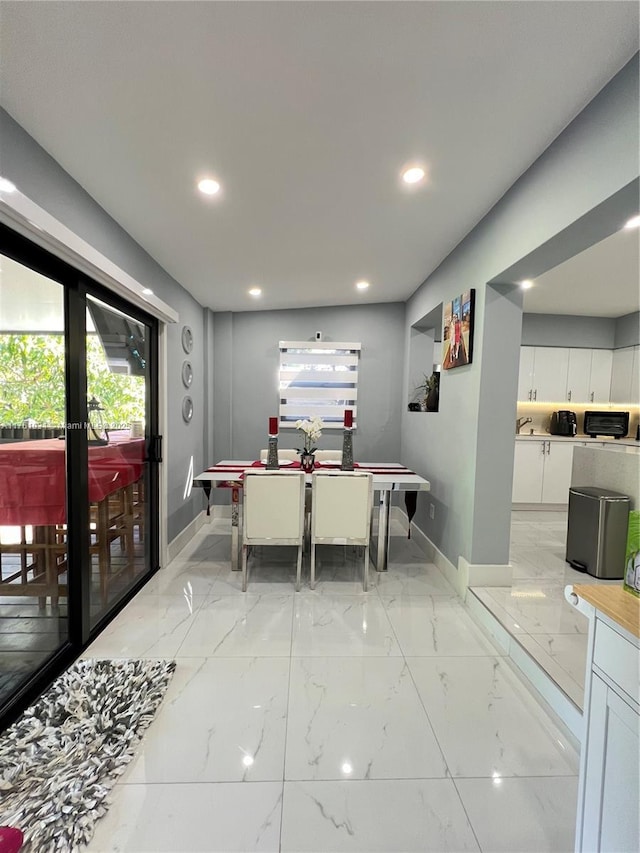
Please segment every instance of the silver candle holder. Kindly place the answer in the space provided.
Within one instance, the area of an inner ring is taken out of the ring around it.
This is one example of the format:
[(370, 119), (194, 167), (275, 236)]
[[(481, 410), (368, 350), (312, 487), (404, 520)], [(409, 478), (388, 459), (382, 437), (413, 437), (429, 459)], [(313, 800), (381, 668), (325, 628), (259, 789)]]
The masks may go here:
[(277, 439), (277, 435), (269, 435), (268, 440), (268, 449), (266, 467), (267, 470), (275, 470), (279, 469)]
[(353, 428), (349, 427), (345, 427), (343, 433), (343, 442), (342, 457), (341, 470), (346, 471), (354, 471), (353, 450)]

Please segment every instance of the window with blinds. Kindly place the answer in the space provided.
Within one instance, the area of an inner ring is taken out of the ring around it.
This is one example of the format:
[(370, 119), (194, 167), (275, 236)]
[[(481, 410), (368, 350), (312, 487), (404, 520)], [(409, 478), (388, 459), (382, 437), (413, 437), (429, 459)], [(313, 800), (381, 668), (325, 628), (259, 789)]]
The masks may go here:
[(279, 422), (281, 427), (294, 427), (297, 420), (319, 416), (328, 428), (342, 428), (345, 409), (353, 409), (353, 426), (357, 423), (357, 400), (358, 366), (361, 343), (353, 343), (316, 341), (310, 342), (280, 341), (279, 403)]

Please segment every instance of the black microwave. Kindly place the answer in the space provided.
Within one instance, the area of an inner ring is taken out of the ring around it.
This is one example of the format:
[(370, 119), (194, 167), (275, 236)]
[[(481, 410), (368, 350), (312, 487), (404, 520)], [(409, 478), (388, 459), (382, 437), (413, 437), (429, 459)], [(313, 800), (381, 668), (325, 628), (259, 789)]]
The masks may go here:
[(585, 411), (584, 416), (584, 423), (583, 430), (585, 434), (591, 437), (602, 436), (612, 436), (619, 439), (627, 436), (629, 425), (629, 412), (603, 411)]

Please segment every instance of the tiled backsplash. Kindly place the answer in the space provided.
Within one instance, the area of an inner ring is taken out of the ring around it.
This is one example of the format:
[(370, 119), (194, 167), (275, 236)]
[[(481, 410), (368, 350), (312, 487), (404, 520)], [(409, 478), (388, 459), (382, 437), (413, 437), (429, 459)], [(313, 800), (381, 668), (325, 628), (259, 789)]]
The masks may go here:
[(528, 435), (533, 428), (534, 434), (548, 434), (551, 412), (561, 410), (568, 410), (576, 412), (578, 435), (584, 435), (583, 429), (584, 415), (585, 410), (592, 411), (630, 411), (628, 438), (635, 438), (637, 428), (640, 418), (640, 406), (633, 406), (621, 404), (598, 404), (594, 403), (580, 404), (539, 402), (535, 403), (527, 402), (518, 402), (517, 409), (517, 418), (526, 417), (532, 417), (532, 422), (525, 425), (520, 431), (520, 435)]

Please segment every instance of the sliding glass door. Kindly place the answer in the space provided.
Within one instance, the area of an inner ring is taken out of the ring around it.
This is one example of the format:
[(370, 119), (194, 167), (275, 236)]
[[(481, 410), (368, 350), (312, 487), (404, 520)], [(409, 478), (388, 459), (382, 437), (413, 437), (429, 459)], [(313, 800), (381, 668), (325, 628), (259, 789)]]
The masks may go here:
[(68, 642), (67, 563), (66, 443), (64, 426), (66, 421), (64, 286), (3, 255), (0, 261), (0, 707), (49, 659)]
[(91, 625), (95, 625), (140, 578), (149, 572), (152, 560), (151, 546), (157, 540), (149, 498), (154, 489), (151, 474), (154, 426), (151, 386), (154, 345), (153, 326), (93, 296), (87, 295), (86, 380), (88, 403), (88, 492), (91, 578), (90, 591)]
[(34, 698), (60, 670), (68, 665), (158, 567), (158, 512), (157, 321), (4, 226), (0, 226), (0, 727)]

